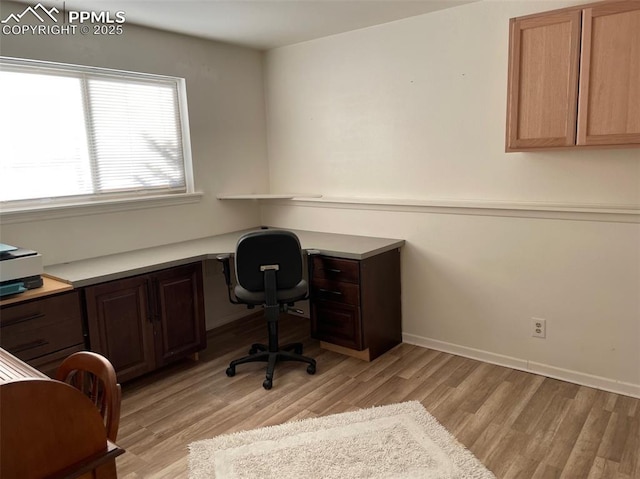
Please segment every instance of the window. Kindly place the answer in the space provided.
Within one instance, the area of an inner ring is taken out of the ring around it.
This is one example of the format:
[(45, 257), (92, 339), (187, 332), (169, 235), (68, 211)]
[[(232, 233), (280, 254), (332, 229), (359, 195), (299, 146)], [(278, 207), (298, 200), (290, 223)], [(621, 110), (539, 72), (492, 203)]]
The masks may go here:
[(3, 208), (16, 209), (33, 207), (44, 202), (48, 204), (87, 203), (99, 200), (163, 195), (192, 192), (193, 188), (184, 80), (179, 78), (18, 59), (0, 58), (0, 88), (3, 113), (0, 117), (0, 201)]

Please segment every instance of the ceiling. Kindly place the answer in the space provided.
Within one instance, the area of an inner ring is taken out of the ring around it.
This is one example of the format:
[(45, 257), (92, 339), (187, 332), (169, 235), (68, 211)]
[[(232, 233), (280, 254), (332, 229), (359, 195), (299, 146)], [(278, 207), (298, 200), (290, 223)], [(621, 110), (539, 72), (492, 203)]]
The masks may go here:
[[(434, 11), (457, 6), (479, 0), (255, 0), (64, 0), (40, 0), (46, 6), (55, 6), (62, 11), (63, 7), (70, 10), (125, 12), (126, 22), (236, 44), (261, 50), (265, 50), (344, 32), (364, 28)], [(21, 3), (35, 4), (38, 0), (15, 0)]]

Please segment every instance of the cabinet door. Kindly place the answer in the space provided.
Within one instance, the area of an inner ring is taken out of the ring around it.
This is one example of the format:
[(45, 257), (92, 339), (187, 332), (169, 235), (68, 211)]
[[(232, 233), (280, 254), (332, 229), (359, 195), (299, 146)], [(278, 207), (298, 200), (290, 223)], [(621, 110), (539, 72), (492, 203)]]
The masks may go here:
[(508, 95), (506, 151), (515, 151), (528, 148), (555, 147), (575, 145), (577, 107), (578, 69), (581, 23), (581, 12), (577, 10), (554, 13), (550, 13), (510, 20), (509, 78)]
[(91, 349), (104, 355), (111, 361), (118, 375), (118, 380), (122, 382), (150, 371), (155, 368), (155, 355), (152, 318), (149, 306), (149, 282), (147, 276), (137, 276), (85, 288), (85, 293)]
[(640, 1), (626, 1), (609, 3), (584, 9), (583, 32), (583, 43), (581, 61), (579, 111), (578, 124), (578, 145), (591, 145), (640, 144)]
[(157, 308), (154, 312), (157, 357), (158, 365), (162, 365), (200, 350), (206, 346), (206, 339), (202, 277), (202, 263), (196, 263), (158, 272), (152, 276), (156, 297), (155, 304)]

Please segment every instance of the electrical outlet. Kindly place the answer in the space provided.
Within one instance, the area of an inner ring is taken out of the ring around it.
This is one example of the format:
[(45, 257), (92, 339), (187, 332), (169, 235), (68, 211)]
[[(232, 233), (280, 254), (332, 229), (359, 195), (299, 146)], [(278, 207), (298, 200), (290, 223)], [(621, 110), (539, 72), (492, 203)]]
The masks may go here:
[(532, 331), (532, 337), (546, 338), (546, 319), (536, 318), (531, 318), (532, 322), (531, 321)]

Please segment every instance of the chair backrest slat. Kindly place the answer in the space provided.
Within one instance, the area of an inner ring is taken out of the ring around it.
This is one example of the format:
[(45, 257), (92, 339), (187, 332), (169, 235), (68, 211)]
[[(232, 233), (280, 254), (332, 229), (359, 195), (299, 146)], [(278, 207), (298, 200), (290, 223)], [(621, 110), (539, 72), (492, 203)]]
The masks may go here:
[(87, 351), (82, 351), (73, 354), (64, 360), (57, 372), (56, 379), (68, 383), (81, 391), (95, 404), (104, 420), (107, 436), (110, 440), (115, 442), (119, 426), (121, 397), (121, 388), (117, 381), (116, 373), (111, 363), (102, 355)]

